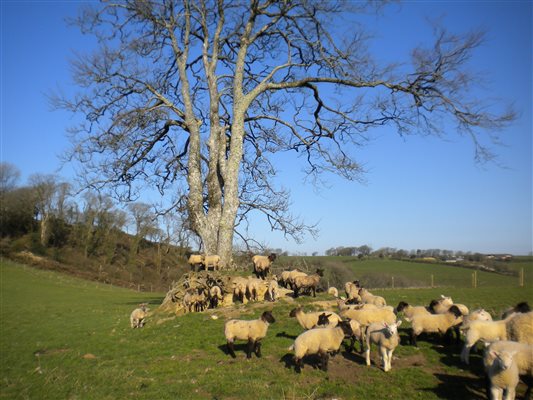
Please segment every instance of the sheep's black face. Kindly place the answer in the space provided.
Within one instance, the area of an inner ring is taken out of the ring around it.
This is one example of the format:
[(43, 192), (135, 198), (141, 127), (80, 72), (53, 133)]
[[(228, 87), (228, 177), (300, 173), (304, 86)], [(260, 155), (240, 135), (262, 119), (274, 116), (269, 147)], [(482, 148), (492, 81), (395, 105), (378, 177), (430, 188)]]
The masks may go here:
[(323, 277), (324, 270), (322, 269), (317, 269), (316, 271), (317, 275), (320, 275), (318, 276)]
[(454, 305), (450, 307), (448, 311), (453, 314), (456, 316), (454, 317), (458, 317), (462, 316), (462, 314), (460, 310), (457, 306)]
[(262, 315), (261, 319), (269, 323), (274, 323), (275, 321), (275, 319), (270, 311), (265, 311)]
[(318, 320), (317, 325), (319, 326), (324, 325), (328, 325), (329, 323), (329, 318), (331, 315), (332, 314), (326, 315), (326, 313), (323, 313), (318, 316)]
[(274, 253), (271, 253), (268, 257), (268, 258), (271, 262), (275, 261), (275, 260), (277, 257), (278, 256)]
[(296, 308), (290, 311), (292, 312), (289, 313), (289, 317), (296, 317), (297, 314), (300, 310), (300, 308)]
[(527, 313), (531, 311), (531, 309), (527, 302), (520, 302), (522, 303), (518, 303), (515, 307), (515, 311), (519, 313)]
[(396, 310), (398, 311), (396, 312), (400, 312), (405, 309), (408, 305), (406, 302), (401, 301), (398, 305)]
[(429, 309), (432, 313), (436, 313), (435, 312), (434, 308), (439, 304), (439, 301), (437, 300), (432, 300), (429, 305)]

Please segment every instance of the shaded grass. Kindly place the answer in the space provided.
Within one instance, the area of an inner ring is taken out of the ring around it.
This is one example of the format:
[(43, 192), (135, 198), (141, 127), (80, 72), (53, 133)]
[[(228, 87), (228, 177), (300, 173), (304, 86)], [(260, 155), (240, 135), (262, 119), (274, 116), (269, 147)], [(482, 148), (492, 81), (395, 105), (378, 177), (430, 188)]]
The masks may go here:
[[(225, 319), (224, 309), (172, 318), (167, 315), (154, 315), (143, 329), (133, 330), (129, 327), (129, 313), (141, 302), (149, 302), (153, 310), (162, 302), (163, 294), (141, 293), (77, 279), (8, 262), (0, 262), (0, 281), (1, 298), (0, 319), (0, 397), (8, 399), (117, 399), (121, 398), (158, 399), (320, 399), (324, 398), (353, 399), (476, 399), (481, 398), (480, 355), (473, 353), (472, 366), (466, 369), (459, 364), (459, 347), (442, 347), (432, 341), (420, 341), (420, 350), (404, 344), (397, 349), (392, 371), (386, 374), (375, 366), (377, 355), (373, 353), (374, 366), (367, 368), (361, 355), (342, 352), (331, 360), (328, 374), (316, 369), (308, 359), (301, 375), (295, 373), (288, 348), (301, 330), (296, 321), (287, 316), (297, 303), (291, 300), (270, 304), (240, 306), (241, 314), (246, 319), (257, 318), (266, 309), (272, 309), (277, 320), (270, 328), (262, 346), (263, 359), (245, 360), (244, 345), (237, 346), (237, 359), (233, 360), (226, 354), (223, 327)], [(474, 289), (457, 288), (375, 291), (393, 305), (402, 299), (414, 304), (426, 304), (443, 293), (472, 308), (483, 306), (496, 315), (507, 307), (523, 300), (533, 301), (530, 289), (497, 286)], [(308, 310), (313, 309), (312, 299), (305, 297), (296, 301)], [(402, 330), (402, 340), (406, 342), (406, 331)], [(325, 294), (316, 298), (324, 301)]]

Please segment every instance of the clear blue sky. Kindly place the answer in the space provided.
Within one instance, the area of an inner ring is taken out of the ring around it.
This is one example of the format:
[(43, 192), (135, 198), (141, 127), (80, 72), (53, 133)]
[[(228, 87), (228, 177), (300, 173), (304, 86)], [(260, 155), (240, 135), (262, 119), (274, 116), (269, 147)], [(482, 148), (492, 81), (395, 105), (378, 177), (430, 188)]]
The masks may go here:
[[(282, 235), (271, 232), (264, 222), (257, 221), (252, 228), (255, 237), (263, 243), (295, 252), (320, 253), (331, 247), (368, 244), (375, 249), (385, 246), (409, 249), (437, 248), (455, 250), (525, 254), (532, 252), (532, 89), (532, 20), (532, 1), (423, 1), (412, 1), (390, 7), (381, 18), (368, 17), (377, 41), (373, 48), (381, 60), (407, 60), (410, 48), (429, 39), (430, 32), (428, 20), (437, 18), (452, 31), (462, 32), (483, 27), (487, 32), (486, 42), (475, 54), (471, 67), (488, 78), (487, 89), (476, 95), (513, 102), (521, 116), (510, 128), (500, 133), (504, 145), (496, 148), (499, 164), (476, 165), (473, 158), (473, 148), (469, 140), (451, 132), (443, 139), (428, 137), (400, 138), (391, 131), (376, 131), (367, 147), (357, 150), (358, 158), (369, 171), (364, 185), (332, 176), (325, 177), (329, 185), (318, 189), (305, 182), (295, 159), (279, 159), (280, 184), (292, 190), (293, 214), (303, 216), (308, 223), (319, 222), (319, 239), (306, 238), (301, 246), (285, 240)], [(83, 52), (91, 49), (92, 41), (64, 23), (64, 17), (75, 15), (80, 3), (73, 1), (1, 1), (1, 126), (1, 160), (15, 164), (22, 172), (22, 183), (33, 173), (56, 173), (60, 165), (57, 156), (67, 147), (66, 128), (74, 122), (69, 114), (50, 110), (45, 94), (57, 88), (67, 91), (72, 90), (68, 60), (74, 52)], [(58, 173), (67, 179), (72, 176), (72, 166), (67, 166)]]

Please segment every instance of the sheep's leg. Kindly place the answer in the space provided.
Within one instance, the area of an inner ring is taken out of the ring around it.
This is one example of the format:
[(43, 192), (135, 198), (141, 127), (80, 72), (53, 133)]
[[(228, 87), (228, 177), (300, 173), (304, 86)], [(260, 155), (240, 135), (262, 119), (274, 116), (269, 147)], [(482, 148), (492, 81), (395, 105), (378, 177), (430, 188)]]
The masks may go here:
[(365, 355), (366, 365), (369, 366), (371, 365), (370, 354), (370, 348), (367, 348), (365, 352)]
[(504, 400), (515, 400), (516, 392), (516, 391), (515, 387), (510, 387), (510, 386), (506, 388), (505, 393)]
[(303, 367), (303, 362), (301, 358), (296, 358), (295, 356), (294, 360), (295, 364), (295, 371), (300, 374)]
[(490, 393), (491, 394), (490, 399), (493, 400), (501, 400), (502, 398), (503, 393), (503, 389), (493, 386), (491, 386)]
[(411, 345), (415, 345), (413, 346), (418, 347), (417, 342), (417, 336), (414, 331), (415, 330), (411, 329), (411, 333), (410, 338)]
[(383, 368), (383, 369), (386, 373), (388, 370), (388, 364), (387, 351), (388, 350), (383, 347), (380, 346), (380, 352)]
[(255, 351), (256, 356), (260, 358), (261, 356), (261, 342), (257, 341), (255, 343), (255, 349), (254, 353)]
[(252, 350), (254, 349), (254, 341), (251, 339), (249, 339), (247, 345), (247, 358), (250, 359), (251, 357)]
[(227, 345), (228, 349), (229, 352), (232, 357), (232, 358), (236, 358), (236, 356), (234, 350), (234, 343), (231, 341), (227, 341)]
[(326, 352), (321, 352), (319, 353), (320, 357), (321, 369), (327, 372), (328, 368), (328, 358), (329, 360), (328, 353)]
[(392, 349), (388, 349), (387, 351), (386, 349), (387, 363), (387, 371), (390, 371), (392, 368), (392, 364), (391, 366), (392, 360), (393, 351)]
[(530, 400), (533, 383), (533, 377), (529, 377), (529, 376), (527, 377), (523, 377), (523, 380), (524, 382), (527, 386), (526, 393), (525, 391), (524, 398), (526, 400)]
[(472, 345), (468, 342), (465, 342), (461, 354), (461, 361), (468, 365), (469, 363), (469, 356)]
[(456, 336), (456, 344), (460, 344), (460, 340), (461, 336), (460, 331), (460, 325), (456, 325), (453, 329), (454, 329)]

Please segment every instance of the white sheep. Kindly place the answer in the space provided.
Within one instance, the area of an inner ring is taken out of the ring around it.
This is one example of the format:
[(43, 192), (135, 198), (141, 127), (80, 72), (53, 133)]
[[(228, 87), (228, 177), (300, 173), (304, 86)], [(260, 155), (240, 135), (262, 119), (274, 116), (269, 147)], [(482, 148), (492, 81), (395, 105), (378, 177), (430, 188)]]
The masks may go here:
[(138, 306), (140, 307), (133, 310), (130, 316), (130, 322), (131, 328), (141, 328), (144, 326), (146, 318), (150, 309), (148, 308), (146, 303), (143, 303)]
[(297, 372), (300, 372), (303, 367), (303, 358), (308, 355), (318, 354), (320, 357), (321, 370), (327, 371), (328, 360), (330, 352), (338, 352), (345, 336), (352, 336), (351, 324), (347, 321), (341, 321), (336, 328), (319, 328), (307, 330), (296, 338), (294, 344), (288, 349), (294, 352), (294, 360)]
[(513, 358), (517, 365), (519, 376), (525, 376), (528, 386), (524, 398), (529, 399), (532, 388), (533, 372), (533, 345), (511, 341), (498, 341), (489, 345), (485, 351), (484, 360), (485, 368), (488, 368), (494, 361), (494, 355), (501, 351), (516, 352)]
[(441, 295), (441, 299), (436, 300), (432, 300), (429, 306), (430, 310), (435, 314), (441, 314), (446, 313), (451, 306), (454, 305), (459, 308), (463, 316), (469, 315), (469, 310), (467, 306), (459, 303), (454, 303), (451, 297), (447, 296)]
[(323, 270), (317, 269), (316, 273), (312, 275), (307, 276), (296, 276), (293, 281), (293, 285), (294, 297), (297, 298), (300, 292), (309, 289), (313, 295), (313, 297), (316, 297), (316, 290), (321, 277), (323, 276)]
[[(292, 310), (289, 314), (290, 317), (295, 317), (302, 328), (308, 330), (317, 327), (318, 323), (319, 315), (323, 314), (325, 311), (315, 312), (310, 312), (306, 313), (299, 307)], [(329, 321), (329, 327), (336, 327), (341, 320), (341, 317), (337, 314), (333, 312), (328, 311), (327, 314)]]
[(327, 291), (328, 294), (336, 298), (338, 298), (339, 297), (339, 293), (337, 288), (333, 287), (329, 287)]
[(195, 312), (203, 311), (207, 303), (207, 297), (204, 292), (204, 288), (199, 288), (195, 289), (189, 289), (185, 294), (183, 298), (183, 305), (186, 311), (190, 312), (197, 311)]
[[(517, 364), (514, 359), (515, 351), (502, 350), (498, 351), (491, 350), (491, 351), (485, 353), (484, 362), (487, 374), (490, 381), (490, 396), (492, 400), (501, 400), (502, 398), (505, 400), (514, 400), (519, 378), (519, 372)], [(505, 397), (502, 396), (505, 390)]]
[(258, 278), (265, 279), (269, 272), (272, 262), (276, 260), (277, 255), (275, 253), (271, 253), (269, 256), (255, 255), (251, 258), (254, 266), (254, 271), (257, 277)]
[(379, 307), (381, 307), (386, 306), (386, 302), (384, 298), (383, 297), (374, 295), (364, 288), (360, 288), (358, 293), (361, 298), (362, 303), (368, 303), (373, 304)]
[(451, 328), (462, 323), (462, 314), (458, 307), (452, 305), (445, 314), (431, 314), (427, 315), (421, 314), (415, 314), (411, 320), (411, 344), (417, 346), (416, 338), (423, 332), (444, 334)]
[(232, 283), (233, 293), (234, 297), (239, 300), (244, 304), (248, 301), (246, 296), (248, 283), (248, 279), (243, 277), (237, 276), (232, 279)]
[(348, 303), (349, 302), (361, 302), (361, 298), (359, 295), (359, 281), (349, 281), (345, 283), (345, 291)]
[(268, 291), (269, 300), (273, 302), (277, 299), (279, 292), (279, 287), (277, 279), (274, 277), (269, 281), (268, 286), (267, 293)]
[(267, 286), (263, 280), (261, 279), (254, 278), (250, 276), (247, 282), (247, 288), (248, 298), (252, 301), (259, 301), (264, 299), (264, 296), (267, 290)]
[(466, 364), (469, 364), (469, 359), (470, 349), (480, 340), (486, 343), (489, 343), (502, 340), (507, 340), (507, 323), (517, 315), (515, 314), (510, 314), (505, 320), (493, 321), (474, 320), (464, 324), (461, 329), (463, 330), (465, 336), (465, 340), (460, 359)]
[(400, 326), (402, 321), (400, 320), (397, 322), (392, 324), (382, 323), (374, 323), (368, 326), (366, 334), (366, 348), (365, 357), (367, 366), (371, 366), (370, 357), (371, 345), (372, 343), (378, 345), (379, 350), (381, 357), (384, 371), (386, 372), (390, 371), (392, 367), (391, 364), (393, 352), (400, 342), (398, 331), (398, 327)]
[(513, 340), (522, 343), (533, 344), (533, 312), (529, 312), (523, 313), (514, 314), (515, 316), (508, 322), (507, 327), (507, 335), (509, 340)]
[(462, 326), (468, 326), (471, 322), (476, 320), (485, 321), (493, 321), (492, 316), (488, 312), (483, 309), (476, 309), (467, 315), (463, 317), (463, 322)]
[(209, 290), (209, 296), (210, 308), (214, 308), (218, 307), (218, 303), (223, 300), (223, 296), (222, 291), (220, 287), (216, 285), (213, 285)]
[(211, 267), (213, 267), (213, 270), (218, 270), (220, 267), (220, 260), (221, 260), (220, 256), (216, 255), (208, 255), (204, 257), (204, 265), (206, 270), (207, 270)]
[(234, 351), (234, 340), (247, 340), (248, 344), (247, 349), (247, 358), (251, 358), (252, 350), (256, 355), (257, 357), (261, 357), (261, 345), (260, 340), (266, 336), (268, 330), (269, 324), (274, 323), (275, 319), (270, 311), (265, 311), (259, 319), (251, 320), (241, 320), (233, 319), (226, 322), (225, 325), (224, 331), (228, 349), (230, 354), (233, 358), (237, 358)]
[(368, 303), (352, 304), (347, 304), (345, 300), (339, 299), (338, 298), (337, 303), (339, 311), (339, 312), (350, 309), (354, 310), (369, 309), (376, 309), (381, 308), (373, 304)]
[(413, 306), (401, 300), (396, 308), (396, 313), (402, 312), (405, 317), (406, 321), (410, 321), (412, 317), (416, 314), (430, 315), (430, 312), (427, 307), (423, 306)]
[(343, 310), (340, 313), (341, 318), (348, 318), (352, 320), (355, 320), (360, 323), (362, 327), (366, 328), (368, 326), (372, 323), (377, 322), (385, 322), (392, 325), (396, 320), (396, 315), (395, 315), (392, 307), (386, 306), (387, 307), (366, 308), (354, 309), (356, 308), (351, 308)]

